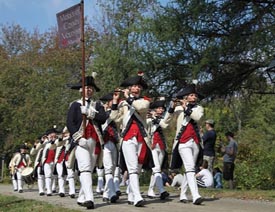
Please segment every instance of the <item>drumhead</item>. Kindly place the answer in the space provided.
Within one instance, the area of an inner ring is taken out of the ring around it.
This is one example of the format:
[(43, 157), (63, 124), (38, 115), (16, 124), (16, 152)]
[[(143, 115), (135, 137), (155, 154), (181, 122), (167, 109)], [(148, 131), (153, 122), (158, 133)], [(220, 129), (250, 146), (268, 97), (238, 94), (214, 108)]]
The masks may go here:
[(22, 171), (21, 175), (24, 176), (28, 176), (29, 175), (33, 172), (33, 168), (31, 167), (27, 167)]

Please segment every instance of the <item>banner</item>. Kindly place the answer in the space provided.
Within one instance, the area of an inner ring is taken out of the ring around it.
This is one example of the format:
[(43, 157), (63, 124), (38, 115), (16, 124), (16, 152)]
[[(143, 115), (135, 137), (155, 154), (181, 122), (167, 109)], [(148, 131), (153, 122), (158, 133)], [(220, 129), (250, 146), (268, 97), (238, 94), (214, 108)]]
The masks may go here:
[(77, 4), (77, 5), (71, 7), (63, 11), (56, 14), (57, 18), (58, 25), (59, 45), (61, 47), (66, 47), (75, 44), (79, 44), (81, 39), (81, 4)]

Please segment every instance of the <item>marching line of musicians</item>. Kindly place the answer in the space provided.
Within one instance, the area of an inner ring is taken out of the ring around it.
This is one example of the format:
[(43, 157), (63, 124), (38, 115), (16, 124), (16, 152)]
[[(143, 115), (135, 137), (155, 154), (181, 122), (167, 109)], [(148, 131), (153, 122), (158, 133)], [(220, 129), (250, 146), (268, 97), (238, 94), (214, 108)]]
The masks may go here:
[[(103, 177), (105, 181), (104, 189), (97, 188), (97, 192), (103, 191), (103, 201), (116, 204), (121, 194), (119, 185), (122, 174), (128, 173), (128, 184), (127, 188), (128, 204), (137, 207), (142, 207), (145, 203), (140, 191), (139, 176), (142, 169), (152, 171), (148, 192), (148, 197), (156, 197), (154, 187), (158, 189), (159, 197), (162, 201), (170, 197), (164, 186), (161, 173), (164, 167), (174, 170), (179, 170), (183, 165), (185, 171), (181, 183), (180, 202), (185, 203), (189, 201), (186, 194), (189, 187), (194, 205), (200, 205), (203, 200), (199, 192), (195, 174), (195, 169), (200, 157), (198, 157), (201, 149), (198, 123), (203, 115), (203, 108), (197, 103), (200, 97), (194, 84), (188, 85), (182, 89), (176, 95), (177, 101), (171, 101), (167, 110), (165, 99), (159, 99), (153, 102), (147, 97), (141, 96), (142, 90), (147, 89), (148, 86), (143, 77), (143, 73), (137, 73), (139, 75), (127, 78), (120, 86), (126, 89), (118, 89), (105, 95), (98, 100), (92, 99), (94, 92), (100, 91), (95, 82), (94, 76), (85, 76), (85, 89), (82, 91), (82, 82), (72, 85), (71, 89), (78, 90), (81, 96), (85, 91), (85, 101), (81, 98), (71, 103), (67, 115), (66, 126), (61, 133), (55, 127), (48, 130), (37, 140), (30, 151), (30, 155), (27, 152), (28, 148), (25, 144), (20, 147), (20, 151), (14, 154), (9, 166), (12, 174), (13, 189), (23, 193), (23, 183), (31, 184), (37, 181), (39, 195), (51, 196), (56, 189), (54, 185), (58, 184), (58, 192), (60, 197), (65, 197), (65, 186), (68, 181), (69, 193), (70, 198), (77, 198), (77, 204), (88, 209), (94, 209), (94, 200), (92, 175), (96, 166), (98, 178), (98, 187), (103, 186)], [(174, 116), (176, 120), (176, 134), (174, 140), (171, 160), (168, 168), (167, 145), (163, 132), (168, 126)], [(76, 196), (75, 179), (75, 173), (78, 174), (80, 185), (79, 192)], [(30, 156), (36, 157), (33, 164)]]

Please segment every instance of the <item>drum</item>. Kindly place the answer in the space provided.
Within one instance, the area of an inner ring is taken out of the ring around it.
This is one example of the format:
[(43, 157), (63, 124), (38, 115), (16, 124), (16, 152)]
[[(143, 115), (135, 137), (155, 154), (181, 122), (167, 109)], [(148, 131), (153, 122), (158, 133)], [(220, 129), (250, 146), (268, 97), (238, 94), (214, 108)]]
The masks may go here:
[(22, 178), (22, 179), (25, 183), (29, 185), (34, 183), (35, 181), (34, 176), (33, 178), (33, 173), (34, 169), (31, 167), (26, 167), (22, 172), (21, 174)]

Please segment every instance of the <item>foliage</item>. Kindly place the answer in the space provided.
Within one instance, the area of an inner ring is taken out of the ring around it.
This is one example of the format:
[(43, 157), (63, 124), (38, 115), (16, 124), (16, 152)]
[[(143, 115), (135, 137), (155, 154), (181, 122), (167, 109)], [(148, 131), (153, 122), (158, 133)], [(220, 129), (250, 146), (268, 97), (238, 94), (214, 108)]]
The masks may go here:
[[(273, 188), (275, 171), (268, 160), (274, 159), (275, 125), (274, 95), (261, 95), (267, 93), (274, 93), (274, 87), (266, 78), (264, 69), (274, 53), (274, 11), (275, 3), (271, 1), (235, 1), (231, 0), (219, 1), (171, 1), (163, 7), (154, 0), (131, 1), (111, 0), (113, 1), (101, 0), (99, 5), (103, 13), (100, 30), (93, 28), (92, 24), (85, 24), (85, 62), (87, 75), (94, 71), (98, 73), (97, 84), (102, 91), (95, 94), (95, 98), (113, 90), (127, 77), (134, 74), (139, 70), (143, 70), (150, 85), (146, 95), (153, 97), (165, 96), (169, 100), (175, 92), (194, 79), (199, 79), (198, 88), (206, 97), (200, 102), (206, 110), (202, 122), (209, 118), (215, 119), (218, 136), (217, 150), (221, 141), (225, 143), (224, 132), (233, 131), (239, 144), (236, 171), (237, 183), (240, 188)], [(21, 142), (27, 142), (31, 145), (38, 136), (54, 124), (61, 128), (65, 126), (66, 114), (70, 102), (79, 97), (79, 92), (68, 89), (67, 84), (79, 82), (81, 70), (81, 52), (78, 45), (61, 50), (57, 45), (57, 31), (53, 29), (43, 34), (36, 32), (31, 33), (15, 24), (10, 26), (2, 25), (0, 33), (0, 140), (1, 149), (0, 154), (10, 155)], [(166, 133), (170, 154), (175, 131), (175, 122), (172, 122)], [(217, 165), (222, 164), (222, 155), (217, 152)]]

